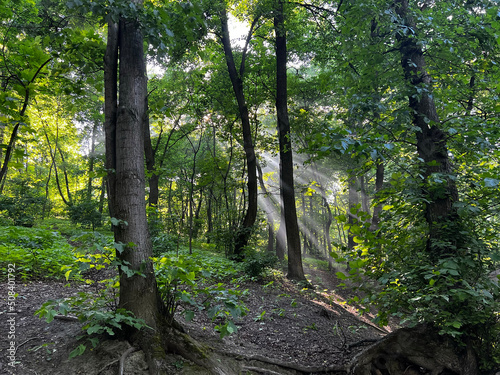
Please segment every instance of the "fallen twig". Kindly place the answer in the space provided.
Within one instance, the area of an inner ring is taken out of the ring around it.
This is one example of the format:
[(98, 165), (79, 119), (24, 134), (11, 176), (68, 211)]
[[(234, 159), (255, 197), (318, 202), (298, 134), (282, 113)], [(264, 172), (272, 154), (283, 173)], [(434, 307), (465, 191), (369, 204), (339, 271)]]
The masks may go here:
[(34, 337), (30, 338), (26, 340), (17, 346), (15, 350), (14, 355), (14, 357), (20, 347), (24, 345), (30, 341), (40, 338), (38, 337)]
[(350, 349), (354, 347), (361, 346), (366, 344), (370, 344), (375, 343), (381, 340), (379, 339), (365, 339), (349, 344), (348, 347)]
[(79, 322), (79, 320), (76, 316), (66, 315), (55, 315), (54, 318), (55, 319), (69, 321), (74, 321)]

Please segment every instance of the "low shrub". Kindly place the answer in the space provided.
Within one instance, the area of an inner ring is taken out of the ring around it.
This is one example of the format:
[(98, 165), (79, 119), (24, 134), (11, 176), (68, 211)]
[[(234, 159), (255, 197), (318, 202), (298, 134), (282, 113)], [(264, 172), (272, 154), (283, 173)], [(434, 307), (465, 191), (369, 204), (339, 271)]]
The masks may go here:
[(272, 268), (277, 264), (278, 260), (277, 256), (273, 253), (261, 251), (257, 251), (253, 249), (247, 249), (245, 252), (245, 258), (243, 262), (243, 270), (248, 276), (253, 277), (261, 277), (265, 271)]
[(153, 247), (153, 255), (158, 257), (167, 252), (171, 252), (176, 250), (178, 245), (178, 238), (168, 233), (159, 233), (151, 238)]

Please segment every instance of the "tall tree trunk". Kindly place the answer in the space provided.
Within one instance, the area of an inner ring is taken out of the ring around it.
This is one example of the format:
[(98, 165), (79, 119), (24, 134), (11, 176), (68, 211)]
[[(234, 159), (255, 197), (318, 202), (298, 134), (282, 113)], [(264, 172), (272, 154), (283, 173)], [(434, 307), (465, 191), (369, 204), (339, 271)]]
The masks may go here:
[(288, 254), (288, 278), (298, 280), (305, 280), (302, 262), (300, 238), (300, 234), (297, 219), (294, 185), (292, 145), (291, 138), (287, 104), (287, 47), (285, 23), (284, 4), (283, 0), (278, 0), (274, 18), (274, 26), (276, 37), (276, 105), (278, 128), (280, 163), (280, 189), (282, 205), (284, 210), (284, 216)]
[(213, 217), (212, 213), (213, 197), (213, 192), (211, 188), (206, 198), (207, 202), (206, 208), (207, 220), (206, 243), (211, 243), (211, 239), (213, 231)]
[[(239, 73), (236, 68), (230, 41), (226, 8), (225, 5), (220, 14), (222, 33), (222, 41), (224, 53), (229, 75), (238, 106), (239, 114), (242, 125), (243, 145), (245, 152), (247, 165), (248, 175), (247, 185), (248, 189), (248, 204), (244, 218), (235, 240), (234, 256), (241, 259), (244, 248), (247, 244), (251, 234), (251, 230), (256, 221), (258, 205), (257, 199), (258, 195), (256, 160), (253, 141), (251, 131), (250, 119), (243, 89), (243, 79), (245, 52), (244, 52)], [(250, 30), (249, 36), (252, 36)]]
[(68, 199), (66, 199), (61, 186), (56, 160), (56, 150), (55, 148), (53, 152), (52, 150), (52, 146), (44, 124), (43, 128), (44, 130), (44, 134), (47, 141), (50, 155), (52, 163), (51, 162), (51, 167), (53, 167), (55, 176), (56, 184), (59, 193), (62, 200), (65, 205), (70, 206), (71, 202), (68, 196)]
[[(429, 237), (427, 243), (427, 251), (435, 259), (454, 253), (460, 242), (459, 229), (455, 227), (460, 223), (454, 203), (458, 201), (458, 194), (455, 182), (450, 176), (454, 175), (449, 159), (446, 141), (446, 134), (439, 128), (440, 122), (432, 95), (432, 78), (427, 74), (424, 53), (416, 38), (399, 33), (398, 38), (401, 63), (406, 81), (414, 93), (409, 95), (409, 105), (411, 109), (413, 124), (418, 130), (416, 134), (418, 155), (423, 160), (422, 167), (424, 171), (423, 192), (427, 201), (425, 215), (429, 230)], [(404, 20), (406, 26), (413, 30), (417, 30), (415, 21), (411, 17), (407, 0), (397, 0), (395, 12)], [(435, 174), (444, 181), (439, 187), (431, 186), (431, 180)], [(451, 230), (451, 226), (456, 226)]]
[[(148, 179), (149, 191), (148, 203), (150, 207), (155, 207), (158, 205), (159, 195), (159, 175), (155, 171), (155, 151), (152, 145), (149, 118), (147, 111), (146, 111), (144, 119), (144, 149), (146, 165), (147, 170), (149, 177)], [(156, 209), (154, 212), (155, 218), (156, 220)], [(147, 101), (146, 104), (147, 107)]]
[[(384, 164), (381, 158), (376, 159), (376, 166), (375, 189), (375, 199), (377, 199), (380, 192), (382, 191), (383, 187), (385, 168)], [(379, 224), (380, 220), (380, 215), (382, 211), (382, 204), (376, 203), (373, 209), (372, 221), (371, 225), (370, 230), (374, 231), (374, 230), (378, 229)]]
[(91, 149), (89, 155), (89, 162), (88, 173), (89, 175), (87, 183), (87, 198), (90, 202), (92, 195), (92, 189), (93, 191), (92, 183), (93, 177), (92, 175), (94, 170), (95, 158), (95, 147), (97, 135), (98, 123), (99, 122), (95, 121), (92, 128), (91, 143)]
[(273, 209), (273, 205), (270, 196), (264, 183), (262, 170), (258, 162), (257, 164), (258, 180), (261, 189), (264, 195), (264, 210), (266, 214), (267, 218), (268, 232), (268, 238), (267, 251), (272, 252), (274, 251), (274, 226)]
[(120, 261), (130, 263), (129, 268), (137, 272), (144, 267), (143, 273), (146, 277), (135, 275), (130, 277), (124, 272), (120, 272), (120, 306), (131, 311), (153, 328), (157, 326), (156, 316), (161, 310), (151, 261), (152, 251), (147, 224), (145, 201), (144, 202), (145, 182), (144, 159), (144, 134), (143, 130), (145, 114), (146, 82), (142, 35), (134, 21), (121, 19), (119, 23), (118, 41), (119, 49), (119, 101), (116, 114), (115, 131), (114, 146), (114, 172), (110, 173), (109, 179), (113, 180), (114, 190), (110, 192), (115, 218), (120, 220), (120, 224), (114, 226), (115, 242), (123, 244), (134, 243), (133, 247), (128, 246), (117, 254)]
[[(143, 57), (143, 43), (141, 34), (133, 21), (120, 19), (119, 25), (110, 21), (108, 27), (108, 42), (105, 60), (105, 122), (106, 144), (106, 166), (108, 170), (108, 190), (110, 213), (114, 218), (121, 221), (113, 226), (115, 242), (119, 244), (126, 244), (124, 249), (116, 252), (119, 262), (127, 262), (131, 271), (141, 271), (142, 275), (135, 274), (130, 277), (120, 269), (120, 295), (119, 306), (133, 312), (135, 316), (142, 319), (156, 331), (159, 327), (159, 322), (163, 309), (157, 288), (151, 261), (152, 249), (148, 231), (144, 195), (145, 188), (143, 122), (145, 109), (146, 87), (145, 67)], [(154, 357), (152, 338), (143, 332), (134, 332), (133, 338), (138, 339), (147, 356), (151, 374), (161, 373), (161, 367)], [(120, 100), (118, 105), (117, 75), (118, 61), (120, 62), (119, 95)], [(127, 246), (133, 242), (133, 247)]]
[[(115, 242), (124, 246), (123, 250), (117, 251), (118, 261), (127, 262), (130, 270), (142, 273), (129, 276), (120, 269), (120, 297), (119, 306), (133, 312), (136, 317), (144, 320), (152, 329), (131, 332), (130, 338), (137, 341), (145, 353), (151, 375), (167, 374), (163, 359), (165, 351), (173, 351), (209, 369), (213, 373), (222, 373), (221, 366), (213, 360), (199, 344), (167, 322), (164, 312), (164, 307), (158, 292), (151, 260), (152, 248), (147, 226), (145, 195), (144, 138), (143, 132), (146, 97), (146, 86), (145, 65), (143, 53), (143, 38), (135, 20), (121, 18), (118, 25), (110, 22), (108, 28), (108, 43), (105, 60), (105, 108), (106, 155), (110, 204), (110, 210), (119, 222), (115, 222), (114, 229)], [(116, 89), (118, 81), (117, 76), (118, 61), (120, 62), (119, 85), (119, 103)]]
[[(359, 203), (359, 196), (357, 190), (357, 180), (356, 176), (349, 176), (348, 183), (348, 198), (349, 202), (348, 207), (348, 222), (349, 226), (353, 226), (357, 221), (357, 216), (352, 212), (356, 212), (356, 208)], [(350, 229), (348, 232), (348, 248), (352, 250), (355, 245), (354, 239), (354, 235)]]

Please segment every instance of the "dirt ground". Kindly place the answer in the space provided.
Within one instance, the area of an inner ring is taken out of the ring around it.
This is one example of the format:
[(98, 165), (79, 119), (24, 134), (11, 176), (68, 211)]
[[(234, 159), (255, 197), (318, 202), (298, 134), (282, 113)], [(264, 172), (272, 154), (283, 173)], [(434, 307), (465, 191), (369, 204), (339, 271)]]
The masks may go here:
[[(283, 280), (276, 280), (272, 283), (250, 283), (243, 286), (251, 292), (244, 302), (250, 311), (245, 317), (236, 322), (238, 332), (223, 339), (213, 329), (214, 323), (203, 314), (199, 314), (189, 323), (180, 317), (179, 321), (190, 335), (212, 347), (218, 352), (242, 362), (243, 374), (303, 374), (315, 372), (332, 373), (326, 370), (345, 364), (368, 343), (385, 335), (390, 330), (376, 327), (365, 317), (358, 314), (355, 309), (344, 303), (350, 292), (339, 287), (337, 278), (330, 272), (318, 270), (307, 270), (311, 282), (316, 285), (315, 291), (302, 291), (298, 286)], [(72, 295), (85, 286), (65, 286), (66, 282), (54, 281), (40, 281), (24, 284), (18, 281), (15, 286), (15, 291), (18, 295), (13, 312), (7, 304), (7, 284), (0, 284), (0, 374), (25, 375), (106, 375), (117, 374), (121, 356), (130, 347), (126, 341), (103, 339), (95, 349), (88, 350), (82, 355), (70, 360), (69, 353), (78, 346), (82, 328), (79, 322), (56, 319), (49, 324), (33, 315), (45, 301)], [(143, 353), (137, 350), (126, 357), (124, 375), (148, 375)], [(191, 365), (178, 355), (168, 355), (170, 374), (202, 374), (191, 369)], [(14, 367), (9, 357), (15, 351)], [(267, 370), (262, 368), (262, 364), (267, 364)], [(8, 339), (13, 333), (16, 338)]]

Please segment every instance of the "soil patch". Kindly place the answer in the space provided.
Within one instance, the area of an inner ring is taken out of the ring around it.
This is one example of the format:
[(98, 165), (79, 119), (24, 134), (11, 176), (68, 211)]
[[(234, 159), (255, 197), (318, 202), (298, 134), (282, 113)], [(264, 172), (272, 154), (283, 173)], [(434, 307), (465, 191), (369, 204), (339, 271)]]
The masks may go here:
[[(192, 321), (187, 322), (180, 316), (178, 320), (189, 334), (228, 356), (246, 361), (243, 367), (247, 373), (258, 374), (260, 370), (251, 362), (267, 363), (275, 367), (267, 373), (284, 374), (304, 374), (306, 368), (323, 369), (344, 365), (363, 348), (363, 343), (372, 342), (385, 335), (389, 331), (374, 326), (367, 317), (360, 316), (354, 308), (345, 302), (350, 291), (341, 289), (335, 276), (330, 272), (315, 270), (307, 270), (311, 275), (310, 280), (317, 286), (315, 291), (304, 290), (289, 281), (275, 280), (271, 283), (248, 283), (240, 287), (250, 290), (245, 303), (249, 310), (248, 315), (235, 322), (239, 332), (222, 339), (213, 329), (214, 323), (203, 313), (196, 314)], [(7, 283), (0, 284), (1, 295), (0, 318), (0, 373), (18, 375), (107, 375), (116, 374), (122, 354), (130, 347), (126, 341), (103, 339), (95, 349), (88, 350), (82, 355), (70, 360), (68, 354), (80, 344), (78, 337), (82, 334), (80, 322), (56, 319), (49, 324), (34, 315), (35, 311), (46, 301), (76, 294), (87, 287), (59, 281), (37, 281), (28, 283), (16, 283), (14, 292), (18, 293), (13, 312), (7, 304)], [(124, 375), (148, 375), (143, 353), (138, 351), (126, 356)], [(179, 356), (169, 354), (170, 374), (196, 374), (189, 363)], [(15, 347), (15, 362), (13, 368), (9, 363), (9, 350)], [(9, 334), (15, 334), (15, 338), (9, 339)]]

